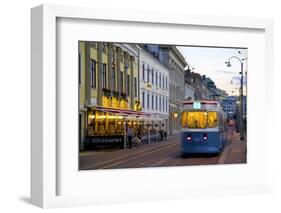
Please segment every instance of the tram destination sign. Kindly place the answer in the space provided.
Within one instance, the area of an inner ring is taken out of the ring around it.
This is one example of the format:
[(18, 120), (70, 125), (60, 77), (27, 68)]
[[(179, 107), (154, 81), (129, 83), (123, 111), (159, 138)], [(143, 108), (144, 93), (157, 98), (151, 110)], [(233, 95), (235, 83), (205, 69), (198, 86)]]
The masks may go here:
[(193, 108), (196, 109), (201, 109), (201, 102), (193, 102)]

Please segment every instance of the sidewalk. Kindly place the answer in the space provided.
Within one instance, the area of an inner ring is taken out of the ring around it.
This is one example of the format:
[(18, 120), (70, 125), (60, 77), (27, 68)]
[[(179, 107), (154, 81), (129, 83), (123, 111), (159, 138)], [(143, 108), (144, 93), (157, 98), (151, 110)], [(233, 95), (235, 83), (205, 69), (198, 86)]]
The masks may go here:
[(228, 137), (228, 142), (222, 155), (218, 163), (220, 164), (224, 164), (235, 163), (233, 164), (240, 163), (247, 163), (247, 158), (246, 160), (247, 152), (247, 142), (246, 138), (242, 142), (240, 139), (240, 134), (236, 132), (234, 132), (232, 136), (229, 139)]

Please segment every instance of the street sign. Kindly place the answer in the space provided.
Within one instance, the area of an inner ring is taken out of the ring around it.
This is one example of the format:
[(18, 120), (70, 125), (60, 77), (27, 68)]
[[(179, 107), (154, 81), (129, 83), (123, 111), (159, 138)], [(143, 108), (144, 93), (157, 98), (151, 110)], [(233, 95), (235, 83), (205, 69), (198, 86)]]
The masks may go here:
[(201, 109), (201, 102), (193, 102), (193, 108), (196, 109)]

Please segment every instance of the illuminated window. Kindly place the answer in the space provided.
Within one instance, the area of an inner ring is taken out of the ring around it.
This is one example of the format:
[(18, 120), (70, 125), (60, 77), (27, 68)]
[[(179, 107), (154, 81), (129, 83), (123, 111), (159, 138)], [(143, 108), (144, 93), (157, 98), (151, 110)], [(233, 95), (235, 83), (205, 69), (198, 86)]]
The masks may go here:
[(208, 112), (208, 126), (209, 128), (216, 127), (217, 125), (218, 120), (217, 116), (217, 112)]
[(182, 115), (182, 127), (185, 128), (211, 128), (216, 127), (218, 123), (217, 112), (207, 112), (202, 111), (198, 112), (183, 112)]

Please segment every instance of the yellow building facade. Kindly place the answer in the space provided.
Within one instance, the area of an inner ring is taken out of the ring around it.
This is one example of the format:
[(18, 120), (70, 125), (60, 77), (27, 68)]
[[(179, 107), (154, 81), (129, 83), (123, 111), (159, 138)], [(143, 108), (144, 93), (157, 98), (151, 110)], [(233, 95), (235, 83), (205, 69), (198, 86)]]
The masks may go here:
[(139, 111), (141, 110), (139, 98), (139, 81), (138, 58), (138, 51), (137, 46), (133, 45), (112, 43), (96, 42), (79, 41), (79, 66), (78, 64), (79, 76), (79, 130), (80, 150), (84, 150), (84, 141), (87, 136), (93, 136), (97, 137), (101, 136), (105, 138), (104, 136), (122, 136), (124, 133), (124, 117), (118, 113), (109, 113), (112, 111), (116, 112), (120, 111)]

